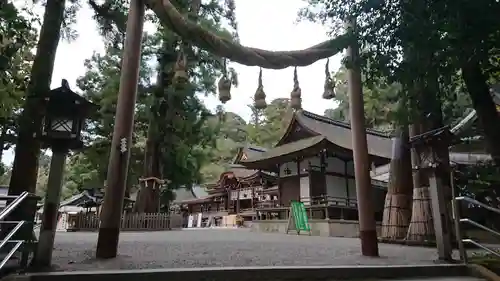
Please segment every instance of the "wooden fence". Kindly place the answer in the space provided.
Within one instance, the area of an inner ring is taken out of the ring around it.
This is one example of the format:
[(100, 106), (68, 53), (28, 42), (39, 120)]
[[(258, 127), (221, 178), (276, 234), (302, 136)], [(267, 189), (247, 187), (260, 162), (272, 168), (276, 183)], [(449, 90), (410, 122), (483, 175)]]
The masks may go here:
[[(182, 222), (180, 216), (167, 214), (168, 213), (127, 213), (122, 215), (121, 228), (122, 231), (152, 231), (169, 230), (173, 228), (180, 228)], [(68, 230), (79, 231), (94, 231), (98, 230), (100, 221), (98, 215), (94, 213), (91, 214), (87, 213), (80, 213), (75, 215), (72, 219), (74, 223), (69, 224)]]

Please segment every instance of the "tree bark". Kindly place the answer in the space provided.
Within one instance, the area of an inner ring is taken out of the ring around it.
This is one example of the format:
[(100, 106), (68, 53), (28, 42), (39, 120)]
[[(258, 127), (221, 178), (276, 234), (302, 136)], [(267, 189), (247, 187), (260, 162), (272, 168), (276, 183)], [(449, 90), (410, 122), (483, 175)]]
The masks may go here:
[(494, 103), (487, 83), (487, 79), (482, 70), (478, 62), (470, 60), (463, 63), (461, 68), (462, 70), (462, 76), (470, 96), (480, 124), (484, 132), (487, 150), (491, 155), (496, 166), (500, 166), (500, 139), (500, 119)]
[[(156, 121), (154, 117), (150, 117), (145, 150), (144, 167), (143, 174), (145, 178), (155, 177), (156, 178), (161, 179), (162, 175), (160, 164), (160, 153), (158, 145), (156, 127)], [(152, 185), (148, 182), (143, 181), (138, 192), (134, 206), (134, 212), (141, 213), (155, 213), (159, 211), (159, 190), (156, 188), (154, 190)], [(156, 182), (154, 187), (157, 187)]]
[[(170, 87), (173, 76), (169, 66), (175, 62), (172, 55), (172, 50), (176, 48), (165, 43), (162, 46), (164, 53), (160, 55), (159, 64), (159, 68), (157, 78), (157, 84), (153, 92), (154, 95), (153, 104), (150, 108), (151, 113), (149, 119), (148, 128), (145, 151), (143, 173), (144, 178), (154, 177), (160, 179), (163, 177), (163, 169), (161, 164), (162, 158), (162, 152), (160, 148), (161, 143), (160, 139), (161, 137), (160, 130), (164, 129), (161, 124), (164, 124), (164, 120), (168, 119), (172, 112), (167, 106), (165, 111), (165, 107), (160, 104), (168, 102), (164, 100), (165, 90)], [(140, 185), (133, 211), (140, 213), (152, 213), (159, 212), (160, 206), (160, 199), (161, 193), (159, 189), (154, 189), (144, 182)]]
[(383, 239), (395, 240), (405, 238), (407, 232), (407, 228), (410, 222), (411, 214), (411, 208), (413, 184), (412, 183), (411, 155), (409, 147), (409, 136), (407, 126), (400, 126), (396, 136), (393, 141), (393, 154), (390, 165), (390, 174), (388, 190), (386, 197), (383, 216), (381, 235)]
[[(38, 137), (40, 132), (43, 115), (41, 104), (43, 97), (50, 89), (50, 84), (54, 67), (55, 56), (60, 38), (60, 30), (64, 18), (65, 0), (48, 0), (46, 6), (35, 58), (33, 64), (26, 95), (26, 99), (22, 113), (20, 117), (18, 139), (15, 151), (15, 155), (9, 189), (9, 195), (19, 195), (24, 191), (35, 192), (36, 186), (38, 167), (38, 161), (41, 143)], [(17, 221), (25, 219), (22, 213), (22, 208), (17, 208), (8, 219), (12, 221)]]
[[(419, 168), (421, 165), (421, 155), (424, 153), (412, 147), (411, 152), (411, 160), (413, 172), (412, 181), (413, 179), (413, 199), (411, 221), (409, 225), (406, 240), (413, 241), (418, 241), (433, 240), (435, 237), (429, 193), (429, 184), (428, 179)], [(425, 132), (419, 120), (415, 120), (410, 129), (410, 138)]]
[[(173, 77), (173, 73), (168, 73), (167, 70), (175, 61), (171, 55), (176, 46), (172, 46), (164, 42), (162, 48), (165, 53), (161, 55), (159, 71), (157, 78), (157, 86), (155, 90), (155, 102), (162, 102), (167, 104), (167, 106), (151, 106), (151, 111), (157, 110), (158, 111), (151, 115), (148, 126), (148, 131), (145, 151), (144, 168), (143, 173), (145, 177), (155, 177), (159, 179), (163, 178), (162, 155), (160, 130), (165, 128), (159, 128), (163, 120), (170, 122), (175, 114), (174, 113), (171, 106), (169, 106), (170, 96), (164, 99), (164, 90), (171, 86)], [(161, 192), (159, 188), (153, 189), (145, 185), (141, 185), (134, 207), (134, 212), (160, 212), (160, 201)], [(190, 12), (188, 17), (193, 23), (197, 21), (201, 4), (201, 0), (193, 0), (190, 5)], [(189, 47), (188, 43), (183, 41), (183, 48), (185, 52)], [(162, 111), (165, 107), (167, 112)]]
[(2, 162), (3, 156), (3, 154), (5, 146), (6, 140), (7, 128), (6, 124), (2, 124), (1, 126), (0, 137), (0, 167)]
[[(413, 183), (413, 199), (411, 221), (409, 225), (406, 240), (413, 241), (435, 240), (435, 234), (432, 216), (431, 202), (429, 194), (429, 184), (428, 177), (421, 168), (423, 159), (426, 155), (428, 149), (421, 147), (417, 148), (413, 147), (411, 151), (412, 179)], [(429, 112), (433, 111), (429, 109), (430, 103), (426, 102), (425, 98), (429, 98), (433, 101), (433, 97), (427, 97), (429, 93), (426, 88), (426, 81), (424, 77), (419, 77), (414, 83), (412, 90), (413, 94), (410, 107), (414, 117), (413, 122), (409, 129), (410, 138), (417, 136), (429, 130), (428, 120)], [(422, 64), (424, 69), (429, 64)], [(422, 62), (420, 60), (416, 60), (416, 63)]]

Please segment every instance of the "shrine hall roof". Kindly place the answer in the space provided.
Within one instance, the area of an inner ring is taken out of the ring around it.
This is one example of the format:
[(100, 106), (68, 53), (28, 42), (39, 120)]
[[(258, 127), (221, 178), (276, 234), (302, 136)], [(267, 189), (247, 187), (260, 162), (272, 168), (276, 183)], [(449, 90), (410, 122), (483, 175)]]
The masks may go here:
[[(295, 120), (304, 127), (319, 135), (326, 137), (330, 142), (343, 148), (350, 150), (352, 150), (352, 136), (350, 124), (338, 121), (306, 111), (302, 110), (295, 113)], [(383, 132), (371, 129), (366, 130), (368, 149), (368, 153), (371, 155), (390, 159), (392, 155), (392, 143), (391, 136)]]
[[(288, 156), (295, 157), (300, 151), (329, 143), (347, 150), (352, 150), (352, 141), (351, 128), (348, 123), (341, 122), (303, 110), (295, 112), (286, 132), (282, 138), (274, 148), (262, 153), (255, 157), (240, 161), (245, 166), (250, 166), (254, 163), (277, 157)], [(368, 129), (367, 133), (368, 151), (370, 155), (386, 159), (390, 159), (392, 154), (392, 141), (390, 135), (379, 131)], [(298, 125), (300, 129), (304, 129), (313, 136), (306, 138), (291, 142), (287, 141), (288, 136), (298, 129)]]
[(245, 167), (241, 165), (231, 165), (230, 169), (227, 171), (233, 173), (235, 177), (239, 179), (248, 177), (256, 173), (258, 173), (258, 170), (248, 169)]
[(256, 157), (267, 151), (267, 149), (265, 148), (250, 144), (246, 144), (246, 145), (239, 148), (237, 153), (233, 161), (233, 165), (239, 163), (243, 160)]

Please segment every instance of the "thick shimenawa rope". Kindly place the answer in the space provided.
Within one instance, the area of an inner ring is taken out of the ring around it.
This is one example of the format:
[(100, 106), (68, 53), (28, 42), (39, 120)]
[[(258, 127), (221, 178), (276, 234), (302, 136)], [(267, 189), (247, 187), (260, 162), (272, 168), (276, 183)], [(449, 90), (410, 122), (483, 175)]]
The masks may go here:
[(271, 51), (243, 46), (228, 39), (222, 38), (183, 17), (169, 0), (145, 0), (148, 7), (153, 10), (158, 17), (163, 26), (167, 27), (187, 41), (201, 48), (214, 54), (248, 66), (258, 66), (269, 69), (281, 69), (293, 66), (307, 66), (319, 60), (330, 57), (340, 52), (348, 46), (351, 37), (345, 34), (303, 50), (291, 51)]

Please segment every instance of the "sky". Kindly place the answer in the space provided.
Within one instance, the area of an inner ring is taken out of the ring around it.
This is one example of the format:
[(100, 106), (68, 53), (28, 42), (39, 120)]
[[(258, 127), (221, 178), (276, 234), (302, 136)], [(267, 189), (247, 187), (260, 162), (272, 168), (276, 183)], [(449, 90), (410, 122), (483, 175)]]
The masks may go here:
[[(328, 39), (326, 34), (328, 30), (319, 24), (307, 22), (297, 22), (297, 12), (306, 4), (301, 0), (235, 0), (236, 8), (236, 16), (241, 45), (274, 51), (297, 50), (306, 48)], [(76, 85), (76, 79), (85, 73), (84, 60), (90, 58), (94, 51), (103, 53), (104, 47), (95, 23), (92, 18), (93, 12), (84, 4), (78, 13), (77, 22), (74, 28), (78, 34), (77, 39), (71, 42), (61, 41), (58, 47), (52, 81), (52, 88), (60, 86), (61, 79), (67, 79), (71, 88), (78, 92)], [(325, 109), (335, 107), (335, 102), (322, 99), (324, 80), (324, 69), (326, 60), (316, 62), (312, 66), (298, 68), (298, 77), (302, 93), (302, 108), (322, 115)], [(239, 86), (231, 90), (232, 99), (224, 105), (225, 110), (235, 112), (248, 121), (250, 115), (250, 111), (247, 105), (252, 103), (253, 96), (256, 91), (259, 68), (230, 63), (235, 69), (238, 74)], [(271, 70), (263, 69), (263, 84), (268, 102), (276, 98), (289, 98), (293, 85), (293, 67), (282, 70)], [(204, 98), (207, 107), (212, 109), (221, 104), (216, 96)], [(339, 67), (341, 56), (330, 58), (330, 70), (335, 70)], [(6, 151), (3, 159), (6, 164), (10, 164), (13, 160), (13, 151)]]

